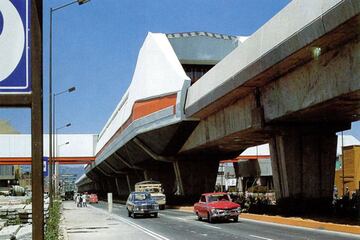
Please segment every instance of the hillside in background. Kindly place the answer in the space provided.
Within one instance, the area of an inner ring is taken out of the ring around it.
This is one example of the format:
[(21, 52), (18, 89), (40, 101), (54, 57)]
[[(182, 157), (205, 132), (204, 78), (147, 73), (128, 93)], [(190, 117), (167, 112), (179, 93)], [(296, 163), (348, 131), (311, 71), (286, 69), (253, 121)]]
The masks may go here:
[(20, 132), (15, 129), (10, 123), (9, 121), (1, 120), (0, 121), (0, 134), (19, 134)]
[(60, 175), (65, 174), (67, 174), (76, 175), (76, 179), (77, 179), (82, 175), (84, 174), (84, 165), (61, 165), (60, 168)]

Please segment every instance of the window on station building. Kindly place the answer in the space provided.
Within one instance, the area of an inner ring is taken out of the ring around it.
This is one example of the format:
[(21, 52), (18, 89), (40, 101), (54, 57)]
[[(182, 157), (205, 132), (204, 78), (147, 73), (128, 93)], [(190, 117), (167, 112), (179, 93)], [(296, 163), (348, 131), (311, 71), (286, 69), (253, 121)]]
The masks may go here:
[(184, 64), (182, 65), (187, 75), (188, 76), (189, 76), (191, 80), (191, 84), (195, 83), (198, 79), (199, 79), (215, 65), (207, 65), (189, 64)]

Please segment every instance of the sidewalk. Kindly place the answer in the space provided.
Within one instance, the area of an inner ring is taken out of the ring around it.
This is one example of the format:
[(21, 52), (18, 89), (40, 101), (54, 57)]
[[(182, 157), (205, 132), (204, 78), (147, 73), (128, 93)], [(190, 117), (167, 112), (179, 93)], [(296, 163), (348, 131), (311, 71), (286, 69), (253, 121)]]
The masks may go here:
[[(240, 218), (266, 222), (278, 224), (290, 225), (292, 226), (310, 228), (317, 229), (321, 229), (331, 231), (348, 233), (353, 234), (360, 234), (360, 226), (355, 226), (343, 224), (337, 224), (317, 221), (309, 219), (305, 219), (294, 217), (283, 217), (279, 216), (259, 215), (257, 214), (241, 213)], [(176, 209), (180, 211), (193, 212), (193, 206), (188, 206), (180, 207), (174, 206), (170, 208)]]
[(130, 239), (149, 239), (147, 236), (141, 236), (136, 229), (129, 226), (123, 223), (118, 220), (110, 218), (110, 214), (105, 211), (97, 209), (91, 206), (82, 208), (77, 208), (73, 201), (64, 201), (63, 204), (63, 208), (62, 217), (64, 218), (62, 222), (62, 227), (64, 231), (64, 240), (94, 240), (105, 239), (107, 240)]

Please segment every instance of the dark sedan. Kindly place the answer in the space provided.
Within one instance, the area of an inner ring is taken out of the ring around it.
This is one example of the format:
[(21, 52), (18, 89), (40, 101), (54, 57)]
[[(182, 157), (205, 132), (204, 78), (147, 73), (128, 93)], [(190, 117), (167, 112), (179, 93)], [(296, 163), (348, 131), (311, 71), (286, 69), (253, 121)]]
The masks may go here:
[(145, 216), (148, 215), (148, 216), (152, 215), (156, 218), (158, 216), (159, 206), (156, 202), (151, 196), (148, 192), (131, 192), (128, 198), (126, 203), (126, 207), (128, 212), (128, 216), (134, 218), (139, 215)]

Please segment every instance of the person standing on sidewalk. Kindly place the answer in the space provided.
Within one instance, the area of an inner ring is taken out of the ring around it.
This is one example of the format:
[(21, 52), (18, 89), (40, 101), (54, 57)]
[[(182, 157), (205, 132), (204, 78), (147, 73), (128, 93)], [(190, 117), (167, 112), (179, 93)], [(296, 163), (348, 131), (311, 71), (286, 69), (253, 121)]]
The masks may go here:
[(87, 195), (85, 192), (82, 196), (82, 199), (83, 207), (87, 207)]

